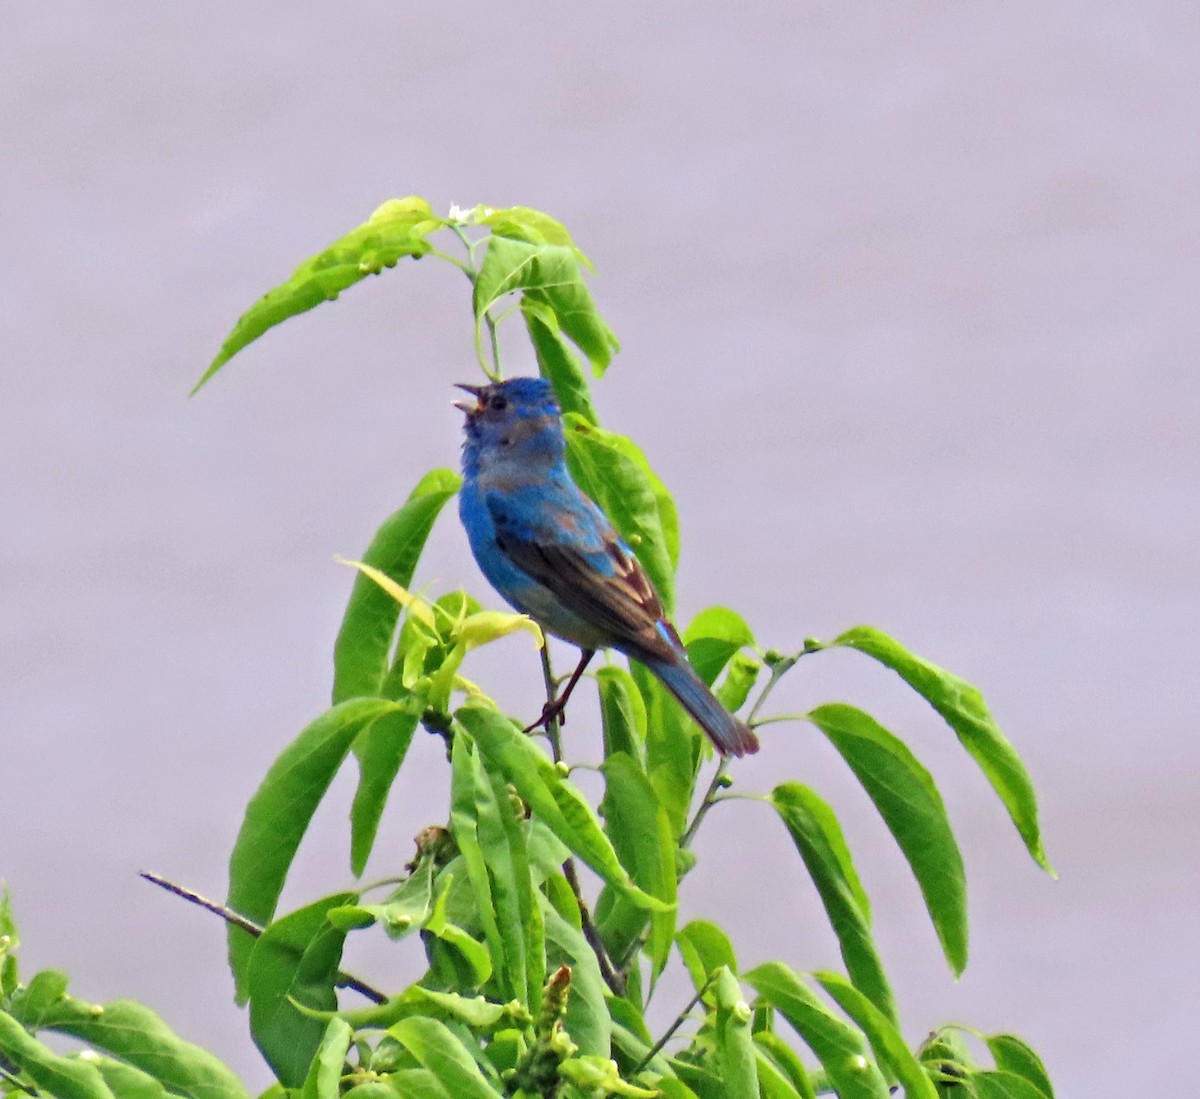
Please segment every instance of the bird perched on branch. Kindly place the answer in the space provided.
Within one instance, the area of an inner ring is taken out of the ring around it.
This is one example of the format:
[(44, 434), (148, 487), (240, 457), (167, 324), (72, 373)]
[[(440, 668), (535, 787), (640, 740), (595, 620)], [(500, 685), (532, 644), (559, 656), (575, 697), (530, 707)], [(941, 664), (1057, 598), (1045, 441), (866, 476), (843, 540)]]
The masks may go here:
[(614, 648), (649, 668), (703, 729), (720, 753), (740, 756), (757, 751), (760, 744), (748, 725), (727, 711), (693, 669), (682, 643), (644, 569), (601, 510), (574, 483), (565, 464), (565, 441), (560, 409), (550, 384), (541, 378), (519, 377), (485, 386), (460, 385), (475, 401), (456, 403), (466, 414), (460, 514), (475, 558), (486, 578), (508, 603), (537, 621), (545, 630), (581, 648), (581, 659), (560, 697), (546, 706), (532, 730), (560, 714), (569, 696), (598, 648)]

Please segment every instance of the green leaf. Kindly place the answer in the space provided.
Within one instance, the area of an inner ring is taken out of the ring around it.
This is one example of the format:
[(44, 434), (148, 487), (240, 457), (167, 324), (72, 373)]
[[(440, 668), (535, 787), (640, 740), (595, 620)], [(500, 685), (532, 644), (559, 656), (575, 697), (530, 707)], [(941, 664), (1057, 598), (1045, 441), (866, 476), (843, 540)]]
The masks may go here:
[(57, 970), (43, 970), (34, 975), (25, 988), (18, 990), (12, 999), (10, 1012), (32, 1030), (36, 1031), (44, 1025), (43, 1021), (49, 1009), (62, 999), (67, 989), (69, 982), (66, 974)]
[(390, 789), (404, 760), (418, 722), (418, 714), (414, 711), (398, 711), (384, 714), (366, 726), (352, 745), (358, 758), (360, 775), (351, 810), (351, 870), (356, 877), (361, 876), (371, 853)]
[(330, 925), (325, 914), (331, 909), (357, 900), (356, 894), (341, 894), (325, 898), (294, 912), (267, 927), (254, 944), (247, 971), (251, 1033), (258, 1048), (279, 1079), (288, 1087), (301, 1088), (327, 1028), (323, 1019), (301, 1012), (292, 1002), (319, 1011), (334, 1011), (338, 1003), (335, 990), (346, 932)]
[(672, 1077), (664, 1077), (655, 1081), (655, 1086), (659, 1088), (665, 1099), (699, 1099), (696, 1093), (680, 1080)]
[(345, 1021), (335, 1016), (329, 1021), (300, 1093), (299, 1099), (339, 1099), (341, 1078), (346, 1073), (346, 1059), (353, 1036), (351, 1028)]
[(598, 423), (598, 417), (591, 397), (587, 379), (582, 367), (560, 332), (557, 318), (552, 309), (541, 303), (524, 297), (520, 306), (530, 340), (533, 345), (541, 376), (551, 382), (563, 412), (576, 414), (592, 424)]
[[(611, 1056), (612, 1022), (606, 999), (607, 990), (594, 952), (579, 928), (579, 916), (577, 906), (571, 919), (565, 918), (539, 893), (547, 946), (547, 965), (551, 970), (565, 964), (571, 968), (571, 985), (563, 1025), (581, 1053), (606, 1057)], [(569, 903), (575, 904), (572, 895)]]
[(642, 564), (669, 614), (674, 607), (674, 573), (679, 553), (679, 525), (677, 508), (667, 489), (651, 468), (643, 452), (628, 438), (595, 426), (578, 415), (566, 414), (564, 418), (567, 447), (566, 459), (571, 474), (577, 485), (608, 515), (617, 531)]
[[(103, 1005), (93, 1005), (73, 996), (64, 996), (39, 1010), (38, 1027), (73, 1036), (131, 1065), (159, 1081), (174, 1095), (197, 1099), (246, 1099), (247, 1093), (239, 1080), (214, 1055), (178, 1037), (151, 1008), (129, 1000), (116, 1000)], [(34, 1025), (30, 1019), (24, 1019), (25, 1025)]]
[(154, 1078), (129, 1064), (111, 1058), (94, 1055), (87, 1059), (98, 1071), (111, 1092), (120, 1099), (173, 1099), (161, 1083)]
[(725, 666), (741, 648), (756, 646), (754, 635), (743, 618), (731, 609), (721, 606), (712, 606), (701, 611), (692, 620), (682, 635), (690, 661), (700, 677), (711, 687)]
[(870, 1059), (868, 1046), (862, 1034), (834, 1016), (794, 973), (780, 962), (768, 962), (746, 974), (745, 978), (767, 1002), (776, 1007), (818, 1057), (840, 1099), (889, 1099), (888, 1086), (878, 1068)]
[(738, 968), (732, 944), (721, 928), (708, 921), (697, 919), (689, 922), (676, 934), (676, 943), (682, 959), (689, 972), (696, 991), (700, 992), (708, 983), (715, 972), (723, 966), (736, 976)]
[(671, 820), (674, 836), (681, 837), (686, 828), (699, 765), (706, 739), (679, 704), (654, 675), (643, 666), (631, 661), (629, 670), (642, 695), (647, 717), (646, 758), (647, 772), (661, 803), (666, 809)]
[(421, 1066), (429, 1071), (454, 1099), (495, 1099), (505, 1093), (491, 1085), (480, 1070), (479, 1066), (450, 1029), (436, 1020), (415, 1017), (402, 1020), (390, 1028), (388, 1032), (407, 1048)]
[(1020, 1038), (1011, 1034), (997, 1034), (983, 1037), (985, 1042), (995, 1061), (997, 1070), (1024, 1078), (1042, 1092), (1047, 1099), (1054, 1099), (1053, 1087), (1044, 1064), (1036, 1052)]
[(344, 1093), (343, 1099), (454, 1099), (437, 1081), (433, 1074), (426, 1070), (413, 1068), (390, 1073), (381, 1081), (361, 1084)]
[(998, 1071), (986, 1071), (971, 1074), (968, 1085), (977, 1099), (1047, 1099), (1046, 1093), (1025, 1078), (1013, 1073)]
[(787, 1076), (758, 1044), (757, 1037), (753, 1048), (760, 1091), (761, 1099), (804, 1099)]
[(716, 1006), (716, 1028), (717, 1056), (726, 1090), (729, 1099), (758, 1095), (758, 1080), (751, 1028), (752, 1013), (742, 994), (738, 981), (727, 968), (721, 967), (716, 973), (714, 983)]
[(717, 697), (724, 707), (732, 713), (736, 713), (745, 703), (756, 683), (763, 665), (757, 658), (745, 653), (737, 653), (730, 662), (724, 677), (716, 692)]
[[(389, 668), (389, 653), (401, 609), (398, 603), (366, 574), (358, 573), (355, 580), (335, 645), (333, 700), (335, 704), (357, 696), (378, 696)], [(437, 469), (425, 475), (411, 493), (405, 504), (382, 524), (362, 557), (363, 563), (377, 569), (405, 588), (409, 587), (420, 556), (433, 525), (445, 504), (459, 489), (462, 479), (450, 469)]]
[(887, 1067), (904, 1088), (905, 1099), (938, 1099), (936, 1089), (917, 1059), (909, 1049), (893, 1020), (886, 1015), (859, 990), (839, 974), (820, 972), (813, 975), (839, 1006), (866, 1034), (878, 1062)]
[(287, 280), (264, 295), (241, 317), (192, 391), (196, 392), (236, 353), (270, 329), (287, 319), (337, 297), (341, 291), (368, 276), (394, 266), (405, 255), (422, 256), (431, 248), (423, 237), (444, 224), (422, 198), (410, 197), (383, 203), (366, 222), (337, 240), (320, 253), (304, 261)]
[(45, 1092), (56, 1099), (114, 1099), (114, 1095), (95, 1066), (76, 1058), (66, 1057), (57, 1054), (30, 1035), (18, 1021), (6, 1013), (0, 1011), (0, 1053)]
[[(309, 724), (275, 761), (249, 803), (230, 860), (229, 907), (258, 924), (270, 922), (292, 861), (317, 807), (361, 730), (382, 715), (403, 710), (401, 705), (384, 699), (352, 699), (337, 705)], [(246, 999), (246, 967), (256, 940), (244, 930), (231, 926), (228, 932), (229, 959), (240, 1003)]]
[(595, 674), (599, 695), (606, 757), (617, 752), (624, 752), (644, 765), (647, 718), (645, 704), (632, 676), (626, 669), (614, 664), (599, 669)]
[(909, 863), (919, 885), (946, 958), (955, 974), (959, 976), (967, 963), (968, 922), (964, 865), (942, 801), (929, 773), (902, 742), (865, 713), (845, 704), (828, 704), (813, 710), (808, 716), (838, 750), (870, 796)]
[[(676, 845), (667, 813), (659, 804), (653, 787), (636, 761), (624, 752), (618, 752), (607, 757), (603, 767), (606, 783), (605, 795), (600, 807), (608, 833), (619, 858), (639, 887), (662, 902), (663, 910), (651, 914), (648, 947), (655, 980), (667, 963), (674, 935), (677, 899)], [(631, 922), (635, 938), (646, 921), (643, 913)]]
[(912, 653), (891, 637), (872, 627), (860, 626), (845, 632), (833, 641), (833, 645), (856, 649), (892, 669), (933, 706), (955, 732), (966, 750), (974, 758), (1005, 805), (1031, 856), (1052, 875), (1053, 870), (1044, 852), (1040, 831), (1036, 796), (1031, 778), (1013, 746), (1000, 731), (978, 690), (962, 679)]
[(486, 983), (494, 971), (493, 961), (487, 947), (446, 916), (454, 878), (448, 873), (443, 887), (422, 929), (449, 945), (468, 967), (466, 971), (458, 970), (460, 982), (471, 988), (477, 988)]
[(816, 1099), (816, 1093), (806, 1068), (794, 1050), (773, 1032), (761, 1031), (753, 1035), (756, 1045), (770, 1062), (786, 1076), (794, 1090), (803, 1099)]
[(870, 911), (867, 897), (856, 872), (840, 826), (831, 807), (812, 790), (798, 783), (790, 782), (776, 787), (772, 794), (772, 802), (789, 832), (817, 889), (838, 941), (843, 959), (853, 982), (889, 1019), (896, 1020), (897, 1014), (894, 998), (870, 931)]
[(453, 746), (451, 828), (474, 888), (480, 916), (498, 972), (502, 999), (519, 999), (535, 1011), (545, 978), (544, 940), (540, 910), (534, 899), (524, 822), (517, 819), (519, 810), (502, 785), (485, 771), (469, 738), (456, 736)]
[(664, 911), (664, 904), (637, 887), (621, 863), (586, 799), (543, 752), (507, 718), (493, 709), (477, 704), (468, 704), (458, 710), (455, 715), (482, 750), (489, 771), (497, 772), (512, 784), (534, 814), (542, 820), (566, 846), (602, 878), (640, 906), (655, 911)]
[(576, 249), (569, 245), (534, 243), (494, 235), (488, 242), (487, 251), (475, 281), (474, 300), (477, 346), (484, 313), (500, 299), (516, 291), (524, 291), (526, 298), (551, 308), (560, 328), (588, 358), (597, 377), (603, 374), (620, 345), (598, 312), (583, 277)]
[(19, 973), (16, 953), (20, 944), (20, 937), (12, 912), (9, 891), (6, 883), (0, 882), (0, 1005), (12, 996), (19, 986)]

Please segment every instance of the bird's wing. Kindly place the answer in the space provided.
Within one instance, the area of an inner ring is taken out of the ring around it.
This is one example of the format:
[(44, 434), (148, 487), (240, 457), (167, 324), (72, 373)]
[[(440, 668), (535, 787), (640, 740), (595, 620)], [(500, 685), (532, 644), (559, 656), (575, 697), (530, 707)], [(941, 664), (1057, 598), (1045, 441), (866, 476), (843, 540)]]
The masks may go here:
[(661, 655), (672, 648), (659, 631), (665, 612), (659, 597), (641, 564), (616, 534), (606, 517), (587, 499), (573, 507), (540, 509), (533, 522), (523, 508), (514, 513), (505, 497), (492, 497), (487, 501), (500, 548), (523, 571), (548, 590), (576, 615), (613, 636), (615, 644), (648, 655)]

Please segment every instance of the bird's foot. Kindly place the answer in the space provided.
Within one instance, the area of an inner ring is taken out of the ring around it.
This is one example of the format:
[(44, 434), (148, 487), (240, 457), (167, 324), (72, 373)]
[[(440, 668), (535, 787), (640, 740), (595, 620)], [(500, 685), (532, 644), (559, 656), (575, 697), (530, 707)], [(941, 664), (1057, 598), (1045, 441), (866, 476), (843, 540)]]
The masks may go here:
[(551, 722), (557, 719), (560, 725), (565, 725), (565, 708), (566, 698), (563, 697), (552, 702), (548, 702), (544, 705), (540, 717), (534, 722), (524, 728), (523, 733), (528, 734), (532, 733), (541, 728), (547, 728)]

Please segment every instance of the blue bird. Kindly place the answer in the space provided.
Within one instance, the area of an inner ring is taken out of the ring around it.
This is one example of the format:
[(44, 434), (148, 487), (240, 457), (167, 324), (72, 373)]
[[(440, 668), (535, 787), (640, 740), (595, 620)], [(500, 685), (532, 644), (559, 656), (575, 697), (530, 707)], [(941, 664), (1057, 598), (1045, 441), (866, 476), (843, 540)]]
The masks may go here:
[(573, 483), (565, 463), (565, 440), (559, 405), (548, 382), (540, 378), (519, 377), (485, 386), (461, 385), (476, 401), (456, 403), (466, 414), (460, 513), (476, 561), (490, 583), (508, 603), (537, 621), (545, 630), (581, 648), (581, 660), (558, 700), (546, 706), (533, 729), (557, 717), (597, 649), (611, 647), (642, 663), (664, 684), (723, 754), (739, 756), (759, 750), (758, 740), (748, 725), (728, 712), (696, 673), (648, 575), (602, 511)]

